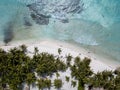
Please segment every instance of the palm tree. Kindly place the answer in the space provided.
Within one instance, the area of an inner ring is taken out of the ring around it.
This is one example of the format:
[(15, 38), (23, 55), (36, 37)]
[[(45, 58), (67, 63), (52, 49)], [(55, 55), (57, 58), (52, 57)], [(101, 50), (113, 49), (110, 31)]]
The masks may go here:
[(62, 61), (58, 60), (56, 60), (56, 66), (57, 70), (64, 71), (68, 68), (67, 67), (66, 64)]
[(28, 84), (29, 90), (30, 90), (30, 85), (36, 81), (36, 77), (35, 77), (34, 73), (29, 73), (27, 74), (26, 83)]
[(22, 48), (23, 53), (27, 52), (27, 46), (23, 44), (23, 45), (20, 46), (21, 50)]
[(46, 86), (44, 82), (45, 82), (44, 79), (40, 78), (42, 79), (38, 79), (37, 81), (37, 85), (39, 89), (39, 90), (43, 90)]
[(60, 55), (62, 51), (61, 48), (58, 48), (58, 54)]
[(34, 48), (35, 55), (37, 55), (39, 51), (37, 47)]
[(97, 87), (101, 88), (101, 84), (102, 80), (103, 80), (100, 72), (97, 72), (97, 74), (95, 74), (91, 77), (90, 78), (89, 83), (88, 81), (89, 86), (88, 86), (90, 90), (92, 89), (90, 88), (94, 88), (92, 87), (97, 88), (99, 88)]
[(57, 71), (56, 76), (58, 80), (58, 77), (60, 77), (60, 75)]
[[(93, 75), (90, 79), (89, 82), (90, 82), (89, 85), (91, 88), (95, 87), (96, 88), (104, 88), (105, 90), (108, 89), (109, 90), (111, 88), (115, 88), (114, 85), (115, 85), (114, 82), (114, 76), (112, 71), (110, 71), (104, 70), (106, 71), (98, 72), (98, 73)], [(92, 86), (93, 87), (91, 87), (91, 86)]]
[(46, 78), (45, 80), (45, 84), (46, 88), (48, 88), (50, 90), (51, 86), (52, 85), (51, 80)]
[(103, 79), (106, 80), (112, 80), (114, 77), (113, 72), (111, 71), (104, 70), (102, 73)]
[(66, 62), (68, 67), (72, 65), (71, 64), (72, 56), (70, 54), (65, 58), (67, 58)]
[(9, 80), (7, 80), (7, 84), (8, 84), (10, 89), (17, 90), (19, 90), (21, 85), (22, 85), (23, 81), (23, 77), (21, 72), (21, 68), (17, 66), (11, 66), (7, 69), (11, 69), (7, 75), (7, 77), (5, 77)]
[(92, 59), (85, 57), (83, 60), (84, 64), (85, 62), (86, 67), (88, 67), (89, 69), (90, 65), (89, 67), (91, 60)]
[(120, 75), (118, 75), (114, 78), (114, 82), (116, 90), (120, 90)]
[(75, 57), (74, 64), (75, 62), (75, 65), (79, 64), (81, 60), (79, 56)]
[(65, 77), (67, 82), (69, 82), (70, 78), (67, 76)]
[(75, 87), (76, 85), (76, 81), (71, 80), (73, 81), (71, 81), (71, 86)]
[(63, 84), (61, 79), (55, 79), (54, 81), (54, 85), (56, 89), (60, 90), (60, 88), (61, 88)]
[[(84, 86), (87, 82), (88, 79), (87, 78), (89, 78), (93, 73), (92, 70), (91, 70), (89, 65), (90, 64), (90, 60), (89, 59), (86, 59), (87, 58), (83, 59), (83, 61), (81, 61), (79, 60), (79, 58), (77, 57), (75, 58), (76, 60), (75, 61), (80, 61), (77, 63), (75, 62), (75, 64), (73, 66), (71, 66), (71, 76), (74, 77), (75, 79), (78, 80), (78, 90), (84, 90)], [(77, 60), (76, 58), (78, 58)]]

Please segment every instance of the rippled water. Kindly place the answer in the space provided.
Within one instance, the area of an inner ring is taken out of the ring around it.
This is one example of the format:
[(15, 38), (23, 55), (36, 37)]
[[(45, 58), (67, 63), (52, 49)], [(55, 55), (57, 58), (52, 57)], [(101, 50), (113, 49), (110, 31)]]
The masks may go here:
[[(28, 7), (26, 7), (27, 4), (31, 4), (39, 1), (41, 0), (1, 0), (0, 3), (0, 38), (1, 42), (4, 40), (5, 36), (9, 36), (5, 35), (4, 31), (10, 27), (13, 31), (14, 36), (13, 36), (12, 40), (22, 40), (27, 39), (25, 40), (38, 38), (51, 38), (64, 41), (68, 41), (87, 46), (89, 45), (89, 48), (95, 48), (99, 53), (99, 51), (111, 56), (117, 60), (120, 60), (120, 29), (120, 4), (120, 0), (80, 0), (83, 5), (83, 10), (80, 14), (68, 15), (69, 21), (69, 23), (63, 23), (58, 20), (55, 18), (50, 18), (49, 24), (47, 25), (39, 25), (34, 22), (30, 16), (30, 12)], [(27, 18), (32, 24), (32, 26), (28, 26), (24, 25), (25, 22), (24, 18)], [(72, 0), (61, 0), (60, 3), (64, 3)], [(46, 0), (48, 3), (57, 1), (59, 0)], [(57, 14), (51, 14), (50, 12), (51, 16), (57, 16)], [(46, 12), (47, 12), (48, 8), (47, 11), (45, 8)]]

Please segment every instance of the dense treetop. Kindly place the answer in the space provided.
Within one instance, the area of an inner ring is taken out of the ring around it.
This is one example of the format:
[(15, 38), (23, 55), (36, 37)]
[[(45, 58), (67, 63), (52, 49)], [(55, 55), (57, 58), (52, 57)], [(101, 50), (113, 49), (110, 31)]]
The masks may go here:
[[(60, 49), (58, 49), (58, 55), (56, 56), (52, 54), (46, 53), (48, 52), (44, 53), (43, 52), (39, 53), (39, 51), (37, 47), (35, 47), (33, 57), (28, 56), (27, 53), (27, 48), (25, 45), (21, 45), (20, 47), (10, 49), (9, 51), (6, 51), (2, 49), (0, 49), (0, 90), (7, 88), (11, 90), (22, 90), (24, 84), (27, 84), (29, 89), (30, 89), (30, 85), (35, 84), (41, 90), (45, 89), (43, 88), (47, 88), (49, 89), (54, 86), (56, 89), (60, 89), (64, 83), (63, 83), (62, 79), (57, 78), (60, 76), (58, 72), (60, 71), (64, 73), (68, 68), (71, 70), (71, 78), (67, 76), (65, 77), (66, 79), (66, 83), (70, 81), (71, 81), (71, 86), (75, 87), (76, 85), (78, 86), (78, 90), (84, 90), (85, 86), (87, 85), (89, 89), (90, 90), (91, 90), (94, 88), (102, 88), (105, 90), (120, 90), (120, 72), (119, 68), (114, 71), (108, 71), (106, 70), (102, 72), (99, 72), (95, 74), (91, 69), (89, 65), (90, 65), (91, 59), (87, 58), (84, 58), (83, 60), (78, 56), (74, 58), (74, 57), (70, 55), (66, 56), (66, 60), (62, 60), (64, 59), (59, 56), (61, 54), (62, 50)], [(56, 72), (56, 79), (53, 81), (52, 81), (46, 76), (50, 76), (52, 77)], [(72, 64), (71, 65), (71, 60), (74, 60), (74, 63)], [(35, 74), (36, 72), (37, 74), (37, 75)]]

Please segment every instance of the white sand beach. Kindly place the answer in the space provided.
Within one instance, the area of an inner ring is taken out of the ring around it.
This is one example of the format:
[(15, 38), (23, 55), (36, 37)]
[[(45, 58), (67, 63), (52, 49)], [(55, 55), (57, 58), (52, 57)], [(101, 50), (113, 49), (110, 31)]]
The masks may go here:
[[(9, 50), (10, 48), (17, 47), (23, 44), (25, 44), (27, 47), (28, 51), (28, 55), (32, 55), (30, 56), (34, 55), (31, 53), (34, 53), (34, 47), (38, 47), (40, 53), (41, 52), (46, 52), (56, 55), (58, 55), (58, 48), (61, 48), (62, 50), (61, 55), (63, 58), (67, 55), (70, 54), (74, 57), (76, 56), (80, 56), (81, 58), (81, 59), (85, 57), (88, 57), (92, 59), (90, 60), (92, 60), (90, 65), (92, 70), (95, 72), (93, 73), (99, 72), (97, 71), (110, 70), (114, 70), (117, 66), (118, 68), (118, 65), (114, 63), (110, 63), (110, 60), (107, 60), (106, 58), (98, 56), (99, 55), (96, 55), (93, 53), (84, 49), (85, 48), (75, 46), (67, 43), (53, 40), (45, 40), (41, 41), (27, 42), (16, 42), (9, 44), (11, 45), (5, 46), (1, 46), (1, 48), (3, 48), (5, 50)], [(67, 70), (65, 73), (59, 72), (60, 73), (60, 77), (59, 78), (63, 80), (64, 84), (62, 88), (62, 90), (77, 90), (77, 88), (75, 88), (71, 87), (71, 83), (70, 82), (68, 83), (64, 83), (66, 82), (65, 80), (65, 76), (70, 76), (70, 70)], [(33, 88), (30, 90), (38, 90), (37, 88)], [(57, 78), (56, 77), (55, 74), (52, 78), (53, 79)], [(53, 90), (54, 90), (54, 88), (50, 89)], [(104, 61), (106, 62), (103, 62)]]

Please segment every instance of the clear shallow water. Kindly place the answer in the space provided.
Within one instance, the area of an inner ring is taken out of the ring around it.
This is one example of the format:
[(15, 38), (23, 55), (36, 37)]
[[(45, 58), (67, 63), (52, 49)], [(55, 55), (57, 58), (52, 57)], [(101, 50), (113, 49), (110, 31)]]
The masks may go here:
[[(54, 19), (56, 18), (51, 18), (49, 24), (47, 25), (38, 25), (32, 20), (30, 16), (30, 12), (26, 5), (29, 4), (40, 1), (38, 0), (1, 0), (0, 5), (0, 41), (2, 42), (6, 35), (4, 34), (4, 30), (8, 29), (10, 23), (11, 23), (14, 36), (12, 39), (13, 40), (23, 40), (47, 38), (55, 39), (64, 41), (68, 41), (87, 46), (89, 45), (89, 48), (95, 48), (99, 53), (99, 51), (111, 56), (116, 60), (120, 60), (120, 29), (119, 31), (120, 27), (120, 0), (82, 0), (83, 5), (84, 3), (83, 10), (80, 14), (68, 15), (69, 21), (69, 23), (63, 23), (58, 20)], [(32, 24), (32, 26), (25, 26), (24, 23), (24, 17), (27, 17), (28, 19)], [(47, 3), (58, 1), (56, 0), (45, 0), (49, 2)], [(66, 0), (66, 4), (69, 1), (71, 0)], [(61, 0), (61, 2), (65, 2), (65, 0)], [(52, 15), (55, 16), (55, 14)]]

